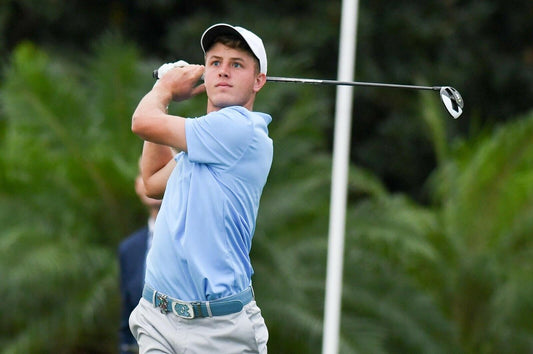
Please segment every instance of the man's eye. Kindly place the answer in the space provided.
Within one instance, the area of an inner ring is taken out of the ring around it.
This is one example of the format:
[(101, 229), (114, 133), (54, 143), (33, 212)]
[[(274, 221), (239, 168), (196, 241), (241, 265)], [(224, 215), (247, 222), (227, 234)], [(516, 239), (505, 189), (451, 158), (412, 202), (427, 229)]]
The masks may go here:
[(214, 66), (219, 66), (220, 64), (220, 62), (218, 61), (213, 61), (212, 64)]
[(236, 68), (239, 68), (243, 66), (239, 63), (235, 63), (232, 65)]

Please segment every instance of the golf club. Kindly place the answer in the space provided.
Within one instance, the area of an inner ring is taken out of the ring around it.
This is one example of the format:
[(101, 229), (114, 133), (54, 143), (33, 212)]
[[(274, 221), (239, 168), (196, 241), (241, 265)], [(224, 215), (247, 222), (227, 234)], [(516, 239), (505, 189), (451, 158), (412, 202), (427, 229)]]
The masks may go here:
[(392, 84), (367, 82), (349, 81), (326, 80), (316, 79), (289, 78), (287, 77), (275, 77), (267, 76), (267, 82), (277, 82), (300, 83), (322, 85), (334, 85), (357, 86), (377, 87), (394, 88), (421, 90), (426, 90), (439, 91), (441, 100), (449, 113), (456, 120), (462, 113), (464, 105), (464, 102), (461, 95), (455, 88), (448, 86), (422, 86), (414, 85)]
[[(415, 85), (393, 84), (367, 82), (351, 81), (324, 80), (318, 79), (296, 78), (267, 76), (267, 82), (303, 83), (305, 84), (326, 85), (362, 86), (371, 87), (397, 88), (406, 89), (438, 91), (442, 102), (450, 115), (456, 120), (463, 112), (464, 102), (461, 95), (455, 88), (448, 86), (423, 86)], [(157, 79), (159, 78), (159, 74), (158, 70), (153, 70), (153, 77)]]

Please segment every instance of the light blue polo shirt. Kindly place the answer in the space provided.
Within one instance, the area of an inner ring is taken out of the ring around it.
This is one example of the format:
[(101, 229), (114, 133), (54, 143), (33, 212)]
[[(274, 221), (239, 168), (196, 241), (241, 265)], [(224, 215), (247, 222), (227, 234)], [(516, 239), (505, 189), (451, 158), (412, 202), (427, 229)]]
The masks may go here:
[(236, 294), (250, 286), (253, 272), (249, 256), (261, 194), (269, 173), (273, 156), (273, 144), (268, 135), (268, 125), (272, 118), (267, 114), (249, 111), (242, 107), (232, 106), (213, 112), (199, 118), (187, 119), (185, 125), (188, 152), (176, 155), (177, 164), (168, 180), (161, 208), (156, 221), (153, 242), (147, 258), (146, 283), (156, 290), (172, 297), (186, 301), (211, 300)]

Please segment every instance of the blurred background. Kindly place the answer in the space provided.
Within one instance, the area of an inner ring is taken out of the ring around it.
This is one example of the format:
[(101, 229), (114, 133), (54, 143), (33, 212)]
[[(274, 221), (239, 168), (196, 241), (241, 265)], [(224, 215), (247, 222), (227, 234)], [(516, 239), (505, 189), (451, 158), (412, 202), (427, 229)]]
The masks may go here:
[[(356, 87), (354, 97), (340, 347), (341, 353), (533, 353), (533, 1), (469, 0), (406, 1), (360, 0), (356, 68), (356, 81), (454, 86), (466, 100), (462, 118), (451, 120), (434, 92)], [(146, 211), (133, 192), (142, 142), (130, 132), (130, 119), (137, 102), (153, 86), (152, 70), (164, 63), (180, 59), (199, 64), (204, 58), (198, 41), (205, 28), (220, 21), (243, 26), (261, 35), (269, 56), (269, 75), (336, 79), (341, 1), (275, 0), (242, 1), (100, 0), (1, 0), (0, 7), (0, 353), (113, 353), (117, 351), (120, 304), (118, 280), (117, 246), (129, 233), (146, 223)], [(319, 353), (322, 339), (335, 87), (268, 83), (258, 96), (254, 109), (272, 114), (270, 129), (275, 145), (274, 165), (263, 195), (252, 254), (256, 296), (270, 331), (269, 350), (273, 353)], [(197, 116), (205, 112), (206, 101), (204, 96), (170, 107), (184, 116)]]

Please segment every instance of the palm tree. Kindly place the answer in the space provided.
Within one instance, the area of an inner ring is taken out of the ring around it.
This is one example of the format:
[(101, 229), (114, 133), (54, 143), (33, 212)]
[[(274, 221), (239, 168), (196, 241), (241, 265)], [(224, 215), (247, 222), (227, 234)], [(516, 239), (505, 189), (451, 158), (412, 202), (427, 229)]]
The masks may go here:
[(5, 353), (48, 352), (115, 352), (119, 306), (115, 247), (120, 239), (144, 221), (143, 212), (133, 193), (133, 181), (142, 143), (129, 132), (129, 119), (143, 81), (137, 74), (138, 56), (134, 48), (111, 36), (98, 43), (95, 49), (97, 54), (82, 65), (75, 65), (60, 57), (52, 57), (28, 43), (22, 44), (15, 51), (2, 88), (2, 105), (6, 123), (2, 141), (1, 167), (0, 216), (3, 226), (0, 235), (0, 273), (2, 277), (0, 313), (0, 342)]
[(442, 221), (442, 237), (448, 246), (442, 251), (443, 271), (448, 270), (438, 299), (457, 326), (463, 348), (470, 353), (530, 352), (533, 348), (533, 322), (527, 314), (532, 312), (531, 300), (533, 295), (532, 281), (533, 251), (531, 212), (533, 208), (533, 149), (531, 142), (533, 135), (533, 114), (528, 114), (469, 144), (462, 144), (453, 152), (453, 158), (441, 166), (432, 181), (440, 208), (439, 217)]

